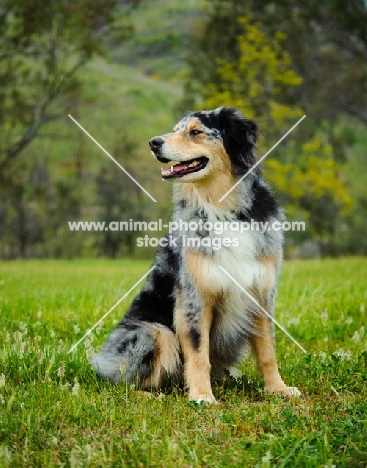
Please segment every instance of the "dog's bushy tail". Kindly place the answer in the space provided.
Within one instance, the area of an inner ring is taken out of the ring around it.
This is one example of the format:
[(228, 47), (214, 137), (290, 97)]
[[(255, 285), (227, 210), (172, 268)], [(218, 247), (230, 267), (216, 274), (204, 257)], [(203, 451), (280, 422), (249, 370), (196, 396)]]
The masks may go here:
[(178, 373), (180, 368), (180, 356), (178, 339), (174, 333), (167, 327), (161, 324), (129, 320), (125, 319), (112, 331), (101, 352), (93, 355), (91, 363), (101, 377), (114, 383), (122, 381), (129, 383), (136, 382), (142, 387), (150, 387), (157, 388), (161, 385), (162, 379), (165, 375), (174, 375)]

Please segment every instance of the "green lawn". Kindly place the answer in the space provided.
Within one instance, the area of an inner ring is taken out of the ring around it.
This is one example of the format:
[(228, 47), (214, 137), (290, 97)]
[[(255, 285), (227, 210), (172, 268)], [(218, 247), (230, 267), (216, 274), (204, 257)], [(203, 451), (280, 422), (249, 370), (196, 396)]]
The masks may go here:
[(91, 349), (99, 346), (126, 309), (134, 293), (109, 315), (100, 327), (71, 354), (66, 351), (148, 270), (149, 262), (95, 260), (91, 261), (35, 261), (4, 263), (0, 264), (0, 307), (2, 322), (0, 333), (0, 467), (46, 467), (50, 466), (93, 467), (253, 467), (365, 467), (367, 463), (366, 415), (367, 411), (367, 352), (365, 328), (367, 300), (367, 258), (351, 258), (334, 260), (289, 262), (284, 265), (277, 298), (277, 319), (309, 352), (305, 356), (280, 330), (276, 330), (278, 357), (282, 375), (288, 385), (297, 385), (303, 393), (302, 399), (289, 400), (264, 394), (261, 381), (250, 359), (242, 363), (243, 378), (230, 378), (214, 387), (214, 394), (220, 402), (219, 407), (204, 406), (189, 402), (182, 389), (174, 388), (163, 392), (146, 393), (125, 385), (113, 386), (98, 379), (87, 363)]

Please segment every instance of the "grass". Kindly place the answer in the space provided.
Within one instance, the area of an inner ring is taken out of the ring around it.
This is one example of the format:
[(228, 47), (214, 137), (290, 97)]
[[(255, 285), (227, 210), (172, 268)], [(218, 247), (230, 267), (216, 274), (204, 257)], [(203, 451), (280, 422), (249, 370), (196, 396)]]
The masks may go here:
[(2, 328), (0, 332), (0, 467), (54, 467), (200, 467), (363, 467), (367, 461), (366, 423), (367, 403), (367, 357), (365, 331), (367, 292), (365, 277), (367, 261), (364, 257), (334, 260), (287, 262), (283, 268), (277, 300), (277, 318), (309, 352), (304, 356), (280, 330), (276, 330), (278, 358), (282, 375), (288, 385), (297, 385), (303, 393), (302, 399), (289, 400), (264, 394), (261, 380), (250, 359), (241, 363), (242, 378), (230, 378), (214, 386), (214, 393), (221, 403), (216, 407), (208, 407), (189, 402), (184, 391), (178, 388), (149, 393), (140, 391), (133, 386), (113, 386), (98, 379), (87, 362), (93, 347), (98, 347), (126, 309), (133, 295), (117, 308), (73, 354), (66, 352), (148, 269), (149, 263), (134, 261), (35, 261), (2, 263), (0, 274)]

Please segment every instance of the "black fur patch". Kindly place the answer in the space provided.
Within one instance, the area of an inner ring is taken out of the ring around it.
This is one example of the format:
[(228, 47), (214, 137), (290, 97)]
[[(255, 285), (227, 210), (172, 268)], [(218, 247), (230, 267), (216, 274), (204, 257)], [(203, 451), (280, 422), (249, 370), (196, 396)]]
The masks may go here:
[(252, 167), (256, 162), (256, 158), (254, 152), (258, 134), (257, 130), (257, 126), (255, 122), (242, 116), (239, 112), (231, 108), (224, 107), (221, 110), (219, 115), (220, 129), (223, 139), (223, 143), (227, 153), (231, 160), (232, 165), (237, 173), (242, 175), (246, 173), (248, 169)]
[(241, 212), (239, 215), (239, 220), (244, 221), (251, 222), (251, 220), (262, 222), (268, 221), (270, 217), (277, 215), (278, 211), (278, 205), (275, 199), (271, 193), (267, 188), (260, 184), (256, 178), (253, 183), (252, 190), (253, 198), (251, 208), (245, 212)]
[(150, 288), (144, 288), (138, 296), (133, 301), (128, 312), (118, 326), (125, 327), (125, 323), (143, 321), (162, 324), (173, 330), (173, 314), (175, 303), (173, 292), (175, 284), (175, 275), (177, 278), (177, 273), (179, 266), (179, 258), (169, 246), (160, 251), (157, 257), (161, 259), (160, 263), (155, 270), (151, 272), (149, 279), (151, 286)]
[(154, 350), (150, 350), (144, 357), (141, 362), (141, 364), (138, 370), (138, 378), (141, 380), (147, 379), (151, 374), (153, 361), (154, 357)]
[(195, 112), (194, 111), (193, 116), (198, 118), (203, 124), (203, 125), (209, 129), (213, 129), (214, 128), (218, 130), (220, 130), (219, 121), (218, 116), (213, 113), (215, 112), (209, 113), (199, 112)]
[(193, 347), (196, 351), (198, 350), (200, 346), (201, 336), (200, 332), (195, 328), (191, 328), (189, 333), (190, 337)]
[(264, 222), (272, 216), (276, 215), (278, 211), (278, 205), (275, 199), (269, 190), (258, 182), (258, 180), (255, 180), (252, 188), (253, 196), (253, 201), (249, 213), (250, 218), (260, 222)]
[(136, 321), (131, 319), (132, 320), (127, 319), (127, 317), (117, 325), (117, 329), (118, 327), (122, 327), (128, 331), (133, 331), (140, 327), (140, 326)]
[[(165, 250), (166, 257), (165, 260), (167, 263), (173, 276), (175, 276), (179, 270), (180, 264), (180, 259), (178, 254), (172, 247), (168, 245)], [(166, 239), (170, 236), (165, 236)]]
[(165, 281), (169, 282), (170, 278), (166, 275), (162, 275), (158, 278), (163, 282), (155, 282), (158, 286), (159, 290), (155, 289), (150, 291), (142, 291), (139, 296), (135, 298), (126, 316), (133, 317), (138, 321), (144, 321), (154, 323), (159, 323), (164, 325), (173, 330), (173, 320), (174, 300), (172, 296), (173, 290), (173, 285), (165, 284)]
[(124, 340), (121, 344), (117, 349), (117, 351), (121, 354), (123, 354), (126, 350), (129, 347), (134, 348), (137, 342), (137, 337), (136, 335), (132, 337), (132, 338)]

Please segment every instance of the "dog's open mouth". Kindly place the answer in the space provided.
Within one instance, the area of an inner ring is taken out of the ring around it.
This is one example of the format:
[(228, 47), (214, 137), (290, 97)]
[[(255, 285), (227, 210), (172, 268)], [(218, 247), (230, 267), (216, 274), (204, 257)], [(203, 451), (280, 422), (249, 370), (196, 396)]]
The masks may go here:
[(205, 168), (208, 162), (208, 158), (204, 157), (200, 157), (187, 161), (183, 162), (179, 162), (179, 163), (170, 167), (161, 169), (162, 173), (162, 178), (167, 179), (178, 178), (191, 173), (197, 172)]

